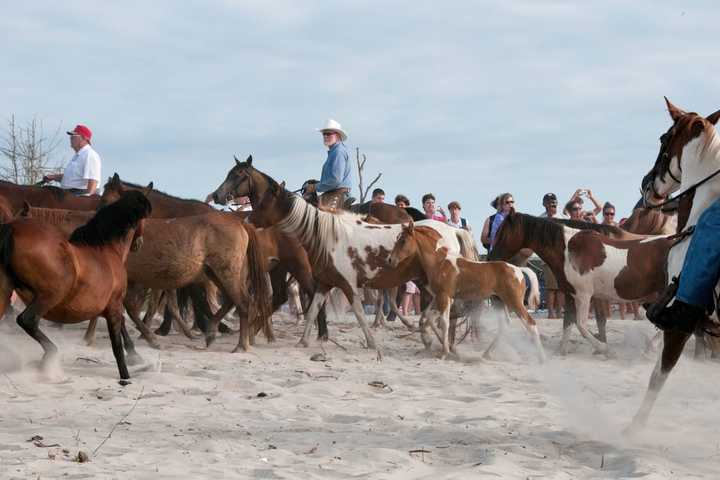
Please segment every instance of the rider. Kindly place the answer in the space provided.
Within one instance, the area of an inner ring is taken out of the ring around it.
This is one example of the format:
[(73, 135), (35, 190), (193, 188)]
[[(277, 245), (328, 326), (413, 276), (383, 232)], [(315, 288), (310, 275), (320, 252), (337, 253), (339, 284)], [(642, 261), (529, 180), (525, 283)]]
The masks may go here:
[(43, 182), (60, 181), (62, 189), (77, 195), (95, 195), (101, 178), (101, 158), (91, 146), (92, 131), (85, 125), (77, 125), (73, 130), (66, 133), (70, 136), (70, 144), (75, 154), (64, 170), (64, 173), (47, 175), (43, 177)]
[(711, 335), (720, 335), (720, 326), (705, 321), (707, 313), (711, 313), (715, 308), (714, 289), (720, 279), (720, 244), (717, 240), (720, 235), (720, 198), (702, 213), (692, 235), (681, 273), (674, 303), (668, 307), (662, 304), (655, 304), (648, 309), (647, 318), (661, 330), (677, 330), (689, 334), (693, 334), (697, 326), (701, 326)]
[(319, 199), (320, 205), (335, 209), (342, 208), (349, 196), (353, 178), (351, 165), (348, 152), (343, 142), (347, 139), (347, 135), (338, 122), (330, 118), (325, 127), (317, 130), (322, 133), (324, 145), (328, 148), (327, 158), (323, 166), (320, 183), (316, 186), (316, 190), (322, 194)]

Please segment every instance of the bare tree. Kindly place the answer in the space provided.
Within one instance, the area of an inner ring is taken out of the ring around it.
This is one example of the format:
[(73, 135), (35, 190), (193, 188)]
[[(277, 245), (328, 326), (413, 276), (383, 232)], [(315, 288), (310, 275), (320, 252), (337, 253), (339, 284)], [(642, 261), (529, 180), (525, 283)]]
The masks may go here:
[(53, 165), (52, 156), (59, 145), (61, 140), (59, 126), (51, 136), (46, 133), (42, 122), (35, 117), (23, 126), (18, 125), (13, 114), (8, 121), (0, 141), (0, 179), (6, 180), (19, 184), (34, 184), (42, 180), (43, 176), (57, 169), (57, 161)]
[(376, 177), (372, 180), (366, 188), (364, 188), (363, 183), (363, 172), (366, 162), (367, 158), (365, 154), (360, 154), (359, 148), (356, 148), (356, 160), (358, 172), (358, 176), (360, 196), (360, 203), (365, 203), (367, 195), (370, 190), (378, 181), (382, 177), (382, 172), (378, 173)]

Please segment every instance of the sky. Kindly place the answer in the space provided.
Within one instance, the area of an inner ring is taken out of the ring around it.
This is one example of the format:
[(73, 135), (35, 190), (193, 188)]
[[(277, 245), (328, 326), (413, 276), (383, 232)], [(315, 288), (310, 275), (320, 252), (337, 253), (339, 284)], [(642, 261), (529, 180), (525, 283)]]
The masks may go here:
[[(94, 130), (93, 144), (103, 159), (103, 177), (118, 173), (124, 179), (143, 184), (152, 180), (157, 189), (183, 197), (202, 199), (222, 182), (236, 155), (242, 159), (252, 153), (255, 166), (295, 190), (307, 178), (318, 178), (326, 155), (318, 129), (330, 118), (338, 119), (349, 134), (347, 145), (352, 153), (358, 147), (367, 157), (365, 178), (383, 172), (379, 183), (390, 201), (400, 192), (419, 208), (422, 194), (432, 192), (442, 206), (456, 199), (477, 233), (492, 210), (488, 203), (500, 192), (512, 192), (519, 211), (540, 214), (542, 194), (555, 192), (563, 204), (577, 188), (590, 188), (598, 200), (615, 203), (619, 218), (628, 215), (637, 198), (640, 180), (656, 159), (659, 136), (670, 126), (663, 95), (687, 110), (708, 114), (720, 108), (720, 66), (717, 51), (718, 2), (604, 1), (600, 2), (508, 1), (437, 2), (421, 1), (157, 1), (148, 2), (34, 1), (5, 5), (0, 21), (6, 40), (0, 53), (4, 68), (0, 77), (0, 114), (22, 122), (40, 118), (48, 132), (82, 123)], [(59, 165), (68, 162), (74, 153), (64, 139), (54, 158)]]

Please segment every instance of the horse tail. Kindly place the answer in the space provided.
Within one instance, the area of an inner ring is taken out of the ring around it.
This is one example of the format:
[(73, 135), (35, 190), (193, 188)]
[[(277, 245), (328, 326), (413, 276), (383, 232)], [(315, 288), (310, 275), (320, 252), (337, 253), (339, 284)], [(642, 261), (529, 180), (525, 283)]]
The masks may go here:
[(10, 304), (12, 293), (15, 287), (18, 283), (17, 278), (11, 266), (11, 260), (14, 249), (13, 229), (11, 224), (0, 224), (0, 319), (3, 317)]
[(265, 270), (263, 267), (265, 260), (260, 247), (257, 233), (255, 227), (250, 224), (244, 224), (248, 237), (247, 257), (249, 289), (249, 300), (252, 310), (255, 314), (255, 318), (249, 319), (251, 331), (257, 331), (255, 327), (257, 322), (261, 322), (259, 326), (263, 329), (265, 335), (269, 340), (273, 338), (271, 319), (272, 314), (271, 293)]
[(475, 241), (472, 235), (469, 231), (462, 229), (457, 229), (456, 234), (458, 240), (460, 245), (460, 253), (463, 258), (473, 261), (480, 261), (480, 256), (476, 246)]

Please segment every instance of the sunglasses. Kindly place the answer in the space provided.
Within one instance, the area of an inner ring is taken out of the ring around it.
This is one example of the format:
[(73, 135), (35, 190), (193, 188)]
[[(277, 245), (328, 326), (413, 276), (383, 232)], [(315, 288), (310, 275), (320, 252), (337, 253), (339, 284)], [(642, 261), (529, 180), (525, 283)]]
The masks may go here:
[(603, 215), (608, 216), (614, 216), (615, 214), (615, 212), (605, 211), (607, 212), (603, 212)]
[(514, 200), (509, 200), (505, 202), (506, 205), (510, 205), (515, 203)]
[(580, 211), (581, 209), (581, 207), (574, 207), (569, 210), (573, 211)]
[(328, 137), (336, 134), (334, 133), (336, 132), (323, 132), (322, 135), (324, 137)]

